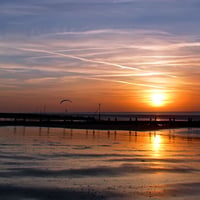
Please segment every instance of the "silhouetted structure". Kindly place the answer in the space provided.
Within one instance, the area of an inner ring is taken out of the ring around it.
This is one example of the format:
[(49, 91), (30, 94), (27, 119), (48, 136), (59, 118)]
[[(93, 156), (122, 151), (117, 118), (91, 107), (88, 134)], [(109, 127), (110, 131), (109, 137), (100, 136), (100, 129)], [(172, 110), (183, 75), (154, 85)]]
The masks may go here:
[[(114, 118), (106, 115), (96, 118), (95, 115), (89, 114), (64, 114), (32, 113), (0, 113), (0, 126), (12, 126), (10, 125), (18, 126), (31, 126), (58, 127), (75, 128), (86, 129), (119, 130), (153, 130), (173, 128), (188, 127), (200, 127), (200, 116), (196, 116), (196, 120), (190, 116), (183, 116), (179, 119), (180, 116), (174, 116), (162, 115), (162, 119), (157, 120), (159, 116), (142, 115), (138, 116), (130, 116), (125, 120), (121, 120), (117, 119), (116, 114)], [(149, 120), (153, 118), (156, 119), (155, 121)], [(130, 119), (134, 117), (136, 121)]]

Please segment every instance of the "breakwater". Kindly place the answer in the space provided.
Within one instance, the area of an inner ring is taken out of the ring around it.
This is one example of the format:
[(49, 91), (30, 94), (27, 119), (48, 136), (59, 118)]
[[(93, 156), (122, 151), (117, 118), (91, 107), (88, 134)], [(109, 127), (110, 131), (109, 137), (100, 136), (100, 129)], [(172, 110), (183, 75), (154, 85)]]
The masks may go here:
[(143, 114), (137, 115), (124, 115), (126, 116), (118, 115), (109, 115), (103, 114), (99, 115), (89, 114), (71, 114), (49, 113), (0, 113), (0, 126), (30, 126), (53, 127), (61, 127), (83, 129), (89, 129), (112, 130), (153, 130), (173, 128), (192, 127), (200, 127), (200, 116), (184, 115), (141, 115)]

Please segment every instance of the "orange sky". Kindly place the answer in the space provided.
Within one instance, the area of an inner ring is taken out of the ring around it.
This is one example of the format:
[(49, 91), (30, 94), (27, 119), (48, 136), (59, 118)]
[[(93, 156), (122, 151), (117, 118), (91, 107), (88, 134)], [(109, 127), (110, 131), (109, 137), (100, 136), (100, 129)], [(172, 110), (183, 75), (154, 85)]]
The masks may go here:
[[(145, 0), (137, 1), (133, 0), (125, 1), (103, 1), (100, 7), (97, 0), (92, 2), (88, 1), (84, 8), (88, 7), (87, 12), (81, 9), (84, 3), (77, 0), (76, 4), (63, 0), (63, 5), (58, 2), (56, 8), (51, 1), (41, 3), (36, 1), (30, 2), (25, 5), (11, 3), (2, 5), (0, 16), (1, 35), (0, 40), (0, 112), (39, 112), (45, 110), (51, 112), (60, 112), (66, 110), (73, 112), (83, 111), (95, 112), (100, 102), (102, 106), (102, 111), (123, 112), (180, 111), (200, 111), (200, 92), (199, 88), (200, 82), (200, 44), (198, 31), (199, 20), (196, 21), (193, 15), (188, 15), (194, 13), (198, 16), (200, 12), (196, 8), (196, 0), (191, 0), (190, 3), (183, 2), (180, 8), (179, 1), (165, 1)], [(71, 103), (59, 104), (60, 100), (65, 98), (74, 101)], [(62, 8), (65, 4), (71, 8), (75, 12), (67, 12)], [(188, 13), (187, 22), (184, 13)], [(103, 11), (104, 15), (97, 15)]]
[[(47, 111), (63, 111), (66, 109), (71, 112), (84, 111), (94, 112), (100, 102), (102, 105), (102, 111), (113, 111), (117, 112), (124, 111), (128, 112), (143, 111), (200, 111), (200, 106), (199, 97), (200, 93), (198, 88), (199, 84), (199, 76), (200, 70), (198, 49), (200, 44), (184, 37), (182, 38), (164, 33), (158, 37), (158, 33), (145, 32), (125, 31), (115, 33), (111, 30), (106, 30), (103, 32), (85, 33), (85, 36), (81, 35), (79, 41), (71, 39), (76, 36), (71, 36), (70, 40), (61, 41), (57, 39), (42, 38), (42, 41), (34, 39), (27, 42), (19, 41), (6, 41), (1, 45), (8, 46), (15, 42), (14, 46), (6, 53), (12, 53), (24, 57), (21, 64), (13, 62), (12, 64), (2, 63), (0, 65), (4, 69), (5, 77), (1, 78), (1, 92), (0, 105), (1, 111), (11, 111), (22, 112), (27, 111), (34, 112), (38, 112), (45, 109)], [(64, 98), (70, 99), (74, 102), (72, 104), (66, 103), (59, 106), (59, 101)]]

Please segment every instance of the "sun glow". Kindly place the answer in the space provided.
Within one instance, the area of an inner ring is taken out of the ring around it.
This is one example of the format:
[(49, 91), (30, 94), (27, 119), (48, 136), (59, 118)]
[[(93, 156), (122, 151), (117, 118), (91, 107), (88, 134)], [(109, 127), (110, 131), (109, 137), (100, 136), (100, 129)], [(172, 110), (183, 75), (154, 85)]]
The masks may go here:
[(160, 91), (155, 91), (150, 95), (151, 101), (152, 102), (150, 102), (152, 106), (156, 107), (160, 107), (165, 105), (166, 101), (166, 94)]

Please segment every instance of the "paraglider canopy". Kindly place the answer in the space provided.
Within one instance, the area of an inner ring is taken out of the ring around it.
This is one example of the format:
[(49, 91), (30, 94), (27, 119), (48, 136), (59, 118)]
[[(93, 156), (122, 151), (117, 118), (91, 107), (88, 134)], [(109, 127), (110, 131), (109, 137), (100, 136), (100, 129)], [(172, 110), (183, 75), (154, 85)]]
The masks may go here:
[(72, 103), (72, 101), (68, 99), (64, 99), (60, 101), (60, 104), (62, 104), (62, 103), (67, 101), (68, 102)]

